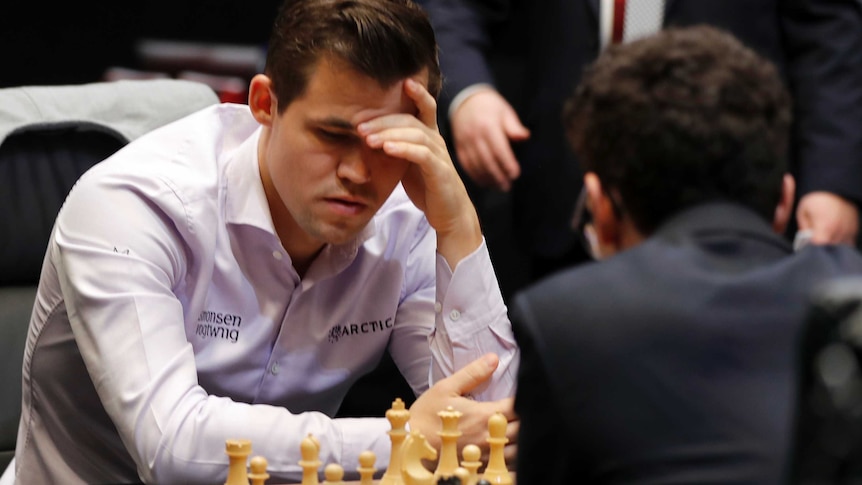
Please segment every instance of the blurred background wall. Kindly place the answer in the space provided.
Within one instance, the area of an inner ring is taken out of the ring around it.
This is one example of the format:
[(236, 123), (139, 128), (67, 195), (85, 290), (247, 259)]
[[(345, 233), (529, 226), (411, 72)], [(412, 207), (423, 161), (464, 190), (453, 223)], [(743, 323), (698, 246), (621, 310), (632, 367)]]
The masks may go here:
[[(124, 1), (85, 0), (81, 1), (33, 0), (18, 2), (9, 0), (0, 7), (0, 87), (34, 84), (72, 84), (103, 80), (106, 70), (113, 67), (134, 70), (158, 70), (163, 66), (153, 65), (152, 59), (142, 59), (142, 51), (148, 46), (165, 47), (165, 42), (154, 44), (150, 41), (174, 41), (179, 53), (191, 46), (204, 55), (213, 55), (201, 47), (230, 45), (245, 48), (230, 52), (258, 56), (264, 51), (270, 28), (280, 0), (146, 0), (142, 2)], [(259, 61), (254, 57), (249, 63)]]

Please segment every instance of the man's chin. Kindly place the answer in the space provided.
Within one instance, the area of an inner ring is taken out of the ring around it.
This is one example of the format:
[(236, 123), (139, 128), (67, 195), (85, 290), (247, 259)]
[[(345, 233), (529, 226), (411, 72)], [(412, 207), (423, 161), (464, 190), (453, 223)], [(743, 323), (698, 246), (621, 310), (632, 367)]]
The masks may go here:
[(355, 226), (353, 225), (327, 225), (323, 230), (320, 238), (326, 243), (332, 245), (339, 245), (347, 243), (355, 239), (360, 232), (367, 226), (367, 220), (364, 224)]

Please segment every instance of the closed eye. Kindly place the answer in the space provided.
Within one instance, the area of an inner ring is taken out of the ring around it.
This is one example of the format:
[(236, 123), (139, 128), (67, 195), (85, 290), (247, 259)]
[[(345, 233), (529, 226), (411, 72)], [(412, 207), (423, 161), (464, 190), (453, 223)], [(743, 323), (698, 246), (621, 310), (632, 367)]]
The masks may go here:
[(347, 143), (353, 141), (356, 137), (354, 134), (348, 133), (323, 129), (317, 129), (316, 132), (318, 137), (327, 142), (334, 143)]

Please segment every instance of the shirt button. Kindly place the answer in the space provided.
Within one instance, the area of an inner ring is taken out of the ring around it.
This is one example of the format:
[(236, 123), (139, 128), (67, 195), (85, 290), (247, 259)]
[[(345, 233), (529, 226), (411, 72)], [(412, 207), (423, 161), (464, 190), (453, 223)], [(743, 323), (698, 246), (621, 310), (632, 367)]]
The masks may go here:
[(461, 315), (459, 311), (457, 309), (453, 309), (449, 314), (449, 316), (451, 320), (455, 321), (459, 319)]
[(273, 375), (278, 375), (279, 371), (279, 366), (277, 362), (276, 362), (272, 364), (270, 371)]
[(281, 261), (283, 258), (283, 254), (279, 251), (275, 250), (277, 251), (273, 251), (272, 255), (276, 260)]
[(434, 309), (436, 313), (440, 313), (442, 310), (442, 304), (439, 302), (435, 302)]

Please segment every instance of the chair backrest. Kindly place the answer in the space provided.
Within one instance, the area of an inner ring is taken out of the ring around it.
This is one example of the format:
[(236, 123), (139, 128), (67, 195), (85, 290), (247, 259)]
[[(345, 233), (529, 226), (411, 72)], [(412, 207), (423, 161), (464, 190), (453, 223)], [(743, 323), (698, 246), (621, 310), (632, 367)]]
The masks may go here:
[(806, 325), (800, 339), (799, 388), (791, 476), (791, 483), (806, 484), (823, 483), (837, 484), (862, 483), (862, 277), (848, 277), (831, 281), (814, 292)]
[(206, 85), (187, 81), (158, 79), (65, 86), (38, 86), (0, 89), (0, 473), (5, 468), (14, 454), (21, 402), (21, 368), (28, 326), (45, 250), (57, 213), (71, 187), (85, 171), (140, 135), (217, 102), (216, 94)]

